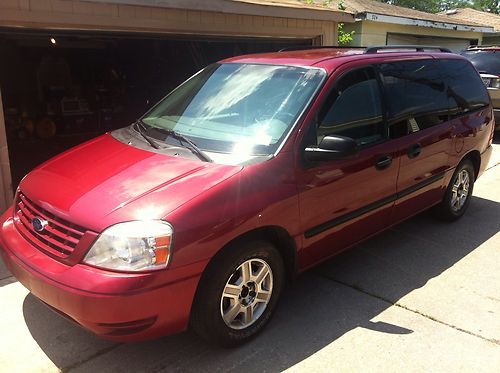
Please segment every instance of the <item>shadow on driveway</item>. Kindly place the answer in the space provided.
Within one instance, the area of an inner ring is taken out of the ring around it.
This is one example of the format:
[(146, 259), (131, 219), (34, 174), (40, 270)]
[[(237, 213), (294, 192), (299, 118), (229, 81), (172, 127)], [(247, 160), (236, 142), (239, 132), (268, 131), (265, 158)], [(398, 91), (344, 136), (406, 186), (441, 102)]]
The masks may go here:
[(277, 371), (288, 368), (317, 352), (354, 328), (361, 327), (392, 334), (407, 334), (413, 331), (400, 326), (371, 320), (402, 297), (448, 269), (499, 231), (500, 204), (489, 200), (473, 197), (468, 213), (459, 221), (453, 224), (436, 221), (424, 213), (401, 224), (369, 240), (304, 274), (284, 292), (282, 300), (272, 321), (258, 338), (237, 349), (222, 349), (209, 345), (190, 332), (146, 342), (119, 345), (104, 341), (80, 329), (51, 311), (30, 294), (25, 298), (23, 310), (26, 323), (33, 337), (51, 360), (63, 370), (72, 369), (86, 371), (212, 371), (216, 370)]

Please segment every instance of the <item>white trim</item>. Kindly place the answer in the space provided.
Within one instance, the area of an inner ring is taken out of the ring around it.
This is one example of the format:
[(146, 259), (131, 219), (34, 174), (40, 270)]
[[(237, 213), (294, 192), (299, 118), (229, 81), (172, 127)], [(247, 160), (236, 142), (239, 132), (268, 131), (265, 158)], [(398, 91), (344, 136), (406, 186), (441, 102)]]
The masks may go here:
[(487, 33), (488, 32), (493, 32), (493, 27), (485, 26), (476, 26), (460, 24), (449, 23), (436, 21), (415, 19), (411, 18), (372, 13), (367, 12), (362, 15), (358, 13), (357, 18), (363, 17), (360, 19), (376, 22), (396, 24), (442, 29), (461, 31), (467, 31)]

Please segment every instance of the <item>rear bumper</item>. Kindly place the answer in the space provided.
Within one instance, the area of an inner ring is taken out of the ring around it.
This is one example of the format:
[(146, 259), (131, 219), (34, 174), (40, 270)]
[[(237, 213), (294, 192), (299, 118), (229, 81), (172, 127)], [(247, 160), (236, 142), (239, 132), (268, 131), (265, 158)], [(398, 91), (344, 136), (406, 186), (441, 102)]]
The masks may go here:
[[(0, 253), (8, 268), (15, 277), (38, 298), (60, 313), (96, 334), (109, 339), (121, 341), (133, 341), (153, 338), (182, 331), (187, 327), (192, 303), (200, 275), (189, 275), (186, 268), (162, 273), (157, 272), (137, 274), (114, 273), (79, 264), (72, 266), (68, 266), (46, 256), (26, 242), (17, 231), (10, 216), (12, 210), (8, 210), (1, 219), (0, 236)], [(193, 267), (190, 271), (198, 272)]]
[(496, 123), (495, 128), (496, 130), (500, 130), (500, 89), (492, 88), (488, 88), (488, 92), (491, 98), (492, 103), (494, 110), (494, 115)]

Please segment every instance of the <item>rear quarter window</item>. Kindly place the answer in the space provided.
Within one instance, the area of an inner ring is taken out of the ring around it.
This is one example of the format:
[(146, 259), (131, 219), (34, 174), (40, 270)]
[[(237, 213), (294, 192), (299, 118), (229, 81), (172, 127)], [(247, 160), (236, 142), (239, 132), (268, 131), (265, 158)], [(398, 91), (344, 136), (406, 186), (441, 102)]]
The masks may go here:
[(485, 86), (478, 73), (470, 63), (464, 60), (440, 60), (446, 73), (445, 78), (445, 82), (447, 86), (447, 93), (450, 104), (450, 114), (457, 115), (486, 106), (490, 103), (489, 95)]

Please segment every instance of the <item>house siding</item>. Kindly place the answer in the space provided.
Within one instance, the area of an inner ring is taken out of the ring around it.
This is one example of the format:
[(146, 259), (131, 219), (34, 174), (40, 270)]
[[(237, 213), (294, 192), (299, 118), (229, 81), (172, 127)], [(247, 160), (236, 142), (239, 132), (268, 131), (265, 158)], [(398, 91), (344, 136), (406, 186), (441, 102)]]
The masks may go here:
[(490, 36), (488, 35), (487, 37), (486, 34), (483, 38), (482, 44), (487, 45), (493, 45), (497, 46), (500, 45), (500, 32), (498, 35)]
[[(477, 39), (481, 44), (482, 40), (482, 32), (447, 30), (407, 25), (403, 25), (384, 23), (364, 20), (355, 24), (346, 24), (344, 27), (346, 31), (356, 30), (355, 38), (351, 44), (354, 45), (368, 46), (373, 45), (385, 45), (386, 43), (388, 33), (400, 34), (407, 34), (419, 36), (465, 39)], [(362, 26), (359, 31), (354, 27), (361, 22)]]

